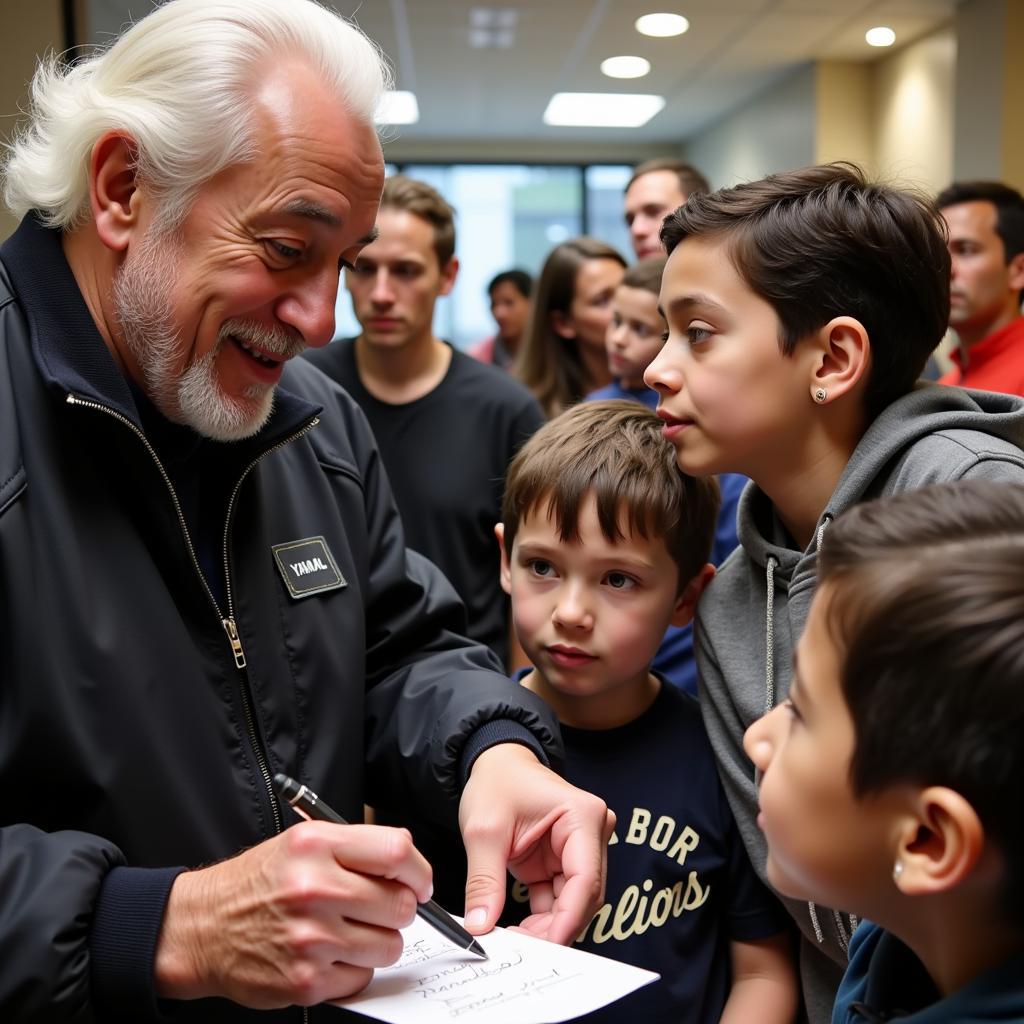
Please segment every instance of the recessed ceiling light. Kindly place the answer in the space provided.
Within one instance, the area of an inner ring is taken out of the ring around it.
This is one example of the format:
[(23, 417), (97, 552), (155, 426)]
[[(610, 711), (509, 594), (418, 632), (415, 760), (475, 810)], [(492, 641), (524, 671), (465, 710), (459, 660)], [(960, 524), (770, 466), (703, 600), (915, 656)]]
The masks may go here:
[(561, 126), (624, 127), (638, 127), (644, 125), (666, 105), (664, 97), (654, 95), (591, 93), (555, 93), (549, 103), (543, 115), (544, 124)]
[(414, 93), (408, 91), (390, 90), (383, 95), (376, 111), (374, 121), (379, 124), (388, 124), (395, 125), (416, 123), (419, 119), (419, 112), (417, 99)]
[(670, 37), (685, 33), (689, 27), (688, 19), (680, 15), (668, 13), (652, 13), (639, 17), (635, 23), (635, 27), (638, 32), (645, 35), (655, 37)]
[(895, 42), (896, 36), (894, 31), (888, 27), (879, 26), (869, 29), (865, 35), (865, 39), (868, 44), (875, 47), (886, 47), (890, 46)]
[(651, 68), (650, 62), (641, 57), (624, 55), (607, 58), (600, 65), (601, 72), (609, 77), (620, 79), (630, 79), (642, 77), (648, 74)]

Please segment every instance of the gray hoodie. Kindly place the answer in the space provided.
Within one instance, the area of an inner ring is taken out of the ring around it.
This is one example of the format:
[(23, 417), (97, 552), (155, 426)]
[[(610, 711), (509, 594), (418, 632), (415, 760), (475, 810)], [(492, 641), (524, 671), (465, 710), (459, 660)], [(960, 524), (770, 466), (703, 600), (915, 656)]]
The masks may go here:
[[(766, 495), (752, 482), (745, 489), (737, 509), (740, 546), (724, 564), (702, 598), (698, 610), (697, 648), (702, 710), (725, 789), (753, 865), (763, 879), (767, 846), (756, 823), (757, 799), (753, 768), (742, 747), (743, 732), (753, 721), (787, 696), (794, 647), (802, 632), (815, 589), (817, 548), (830, 521), (862, 500), (918, 489), (930, 484), (970, 478), (1024, 483), (1024, 399), (931, 384), (919, 384), (912, 392), (893, 403), (873, 422), (854, 452), (820, 518), (813, 541), (805, 551), (795, 550)], [(846, 962), (849, 939), (857, 920), (815, 904), (783, 899), (800, 930), (800, 968), (807, 1018), (813, 1024), (829, 1022), (835, 993)]]

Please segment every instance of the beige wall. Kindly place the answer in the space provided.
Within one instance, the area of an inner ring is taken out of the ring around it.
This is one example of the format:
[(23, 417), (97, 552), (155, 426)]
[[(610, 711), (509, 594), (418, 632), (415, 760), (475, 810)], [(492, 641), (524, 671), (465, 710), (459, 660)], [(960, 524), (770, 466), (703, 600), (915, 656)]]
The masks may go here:
[(847, 61), (819, 61), (815, 67), (815, 145), (814, 162), (821, 163), (839, 160), (851, 161), (873, 172), (874, 160), (874, 143), (872, 99), (872, 67), (866, 63)]
[(956, 77), (956, 34), (949, 25), (875, 62), (820, 61), (810, 65), (703, 131), (686, 145), (686, 154), (717, 186), (757, 178), (773, 171), (833, 160), (849, 160), (862, 166), (870, 175), (933, 192), (952, 180), (954, 127), (953, 112)]
[(932, 195), (950, 183), (953, 177), (954, 125), (954, 105), (957, 41), (953, 27), (949, 26), (923, 38), (877, 63), (873, 73), (873, 172), (896, 184), (917, 186)]
[[(6, 142), (12, 135), (20, 120), (19, 111), (25, 108), (27, 100), (27, 84), (31, 78), (38, 56), (50, 49), (62, 49), (64, 45), (64, 27), (60, 0), (2, 0), (3, 9), (0, 42), (0, 139)], [(0, 238), (5, 238), (17, 224), (0, 203)]]
[(688, 141), (685, 150), (686, 157), (701, 169), (715, 187), (729, 186), (743, 180), (755, 179), (772, 172), (810, 164), (814, 159), (814, 66), (808, 65)]

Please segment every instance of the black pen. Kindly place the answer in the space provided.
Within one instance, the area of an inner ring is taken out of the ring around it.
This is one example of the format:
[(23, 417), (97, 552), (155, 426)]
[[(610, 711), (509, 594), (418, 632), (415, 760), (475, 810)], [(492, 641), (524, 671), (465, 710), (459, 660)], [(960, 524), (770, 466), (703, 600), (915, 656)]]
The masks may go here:
[[(274, 779), (279, 795), (292, 806), (295, 811), (308, 820), (319, 820), (342, 824), (348, 824), (342, 817), (319, 798), (311, 789), (282, 773), (277, 773)], [(453, 944), (484, 959), (489, 958), (478, 941), (432, 899), (417, 906), (417, 914)]]

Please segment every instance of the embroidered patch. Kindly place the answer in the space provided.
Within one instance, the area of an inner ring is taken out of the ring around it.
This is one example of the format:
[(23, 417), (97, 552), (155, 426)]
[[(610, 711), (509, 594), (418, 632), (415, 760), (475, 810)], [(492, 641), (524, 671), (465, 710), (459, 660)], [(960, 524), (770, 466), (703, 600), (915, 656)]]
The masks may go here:
[(329, 590), (346, 587), (347, 583), (336, 564), (323, 537), (314, 537), (273, 546), (272, 550), (281, 575), (292, 598), (298, 599)]

